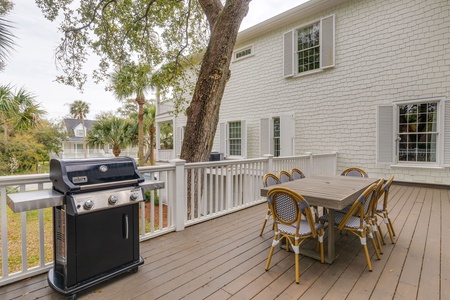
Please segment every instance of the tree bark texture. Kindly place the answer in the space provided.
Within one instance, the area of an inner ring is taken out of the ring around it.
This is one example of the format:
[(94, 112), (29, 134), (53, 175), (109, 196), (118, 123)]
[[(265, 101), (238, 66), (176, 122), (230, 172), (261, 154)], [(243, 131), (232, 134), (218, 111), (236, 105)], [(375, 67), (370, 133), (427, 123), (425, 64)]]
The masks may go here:
[(230, 70), (229, 68), (235, 43), (240, 25), (248, 10), (250, 0), (228, 0), (223, 7), (219, 0), (199, 0), (210, 24), (211, 33), (209, 43), (202, 62), (199, 76), (196, 85), (191, 103), (187, 110), (187, 123), (180, 157), (188, 162), (208, 161), (213, 144), (219, 118), (219, 113), (221, 101), (224, 92), (225, 86), (230, 76)]
[[(223, 7), (220, 0), (199, 0), (208, 20), (211, 32), (209, 43), (203, 58), (198, 79), (195, 88), (191, 103), (186, 112), (187, 120), (181, 153), (181, 158), (188, 162), (195, 162), (208, 161), (213, 144), (219, 118), (220, 105), (226, 84), (230, 76), (230, 63), (240, 24), (248, 11), (250, 0), (228, 0)], [(187, 218), (198, 216), (198, 207), (202, 194), (204, 183), (199, 174), (198, 169), (194, 173), (188, 172), (187, 177)]]

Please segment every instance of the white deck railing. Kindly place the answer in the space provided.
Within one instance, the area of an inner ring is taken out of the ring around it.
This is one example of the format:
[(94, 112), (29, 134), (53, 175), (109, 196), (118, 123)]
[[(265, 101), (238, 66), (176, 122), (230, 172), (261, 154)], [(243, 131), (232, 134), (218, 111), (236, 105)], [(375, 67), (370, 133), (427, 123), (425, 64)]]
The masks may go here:
[[(299, 168), (308, 176), (319, 174), (336, 174), (337, 153), (317, 155), (311, 154), (293, 157), (275, 158), (268, 156), (257, 159), (233, 160), (185, 164), (184, 160), (172, 160), (169, 164), (149, 167), (139, 167), (140, 172), (146, 177), (156, 179), (165, 182), (165, 189), (147, 192), (151, 200), (140, 203), (140, 237), (142, 241), (173, 231), (179, 231), (188, 226), (261, 203), (266, 200), (260, 196), (263, 175), (268, 172), (276, 173), (282, 169), (290, 171), (293, 167)], [(6, 176), (0, 177), (0, 192), (1, 246), (2, 258), (0, 262), (0, 286), (45, 272), (52, 267), (53, 248), (52, 208), (46, 208), (27, 212), (13, 213), (7, 206), (7, 193), (22, 192), (47, 189), (52, 189), (48, 173), (38, 175)], [(20, 226), (20, 237), (11, 238), (10, 229)], [(19, 267), (12, 269), (12, 264)]]

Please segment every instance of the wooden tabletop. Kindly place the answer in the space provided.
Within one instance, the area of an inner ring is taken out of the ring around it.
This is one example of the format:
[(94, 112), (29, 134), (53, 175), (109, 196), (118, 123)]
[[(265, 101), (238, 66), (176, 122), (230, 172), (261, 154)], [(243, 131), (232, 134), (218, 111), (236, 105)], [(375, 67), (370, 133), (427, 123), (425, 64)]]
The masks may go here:
[[(302, 195), (307, 200), (310, 205), (315, 205), (337, 210), (342, 209), (348, 205), (353, 203), (364, 190), (373, 183), (377, 181), (377, 179), (348, 176), (333, 176), (312, 176), (276, 185), (278, 187), (286, 187)], [(261, 188), (261, 196), (267, 196), (268, 191), (274, 186)]]

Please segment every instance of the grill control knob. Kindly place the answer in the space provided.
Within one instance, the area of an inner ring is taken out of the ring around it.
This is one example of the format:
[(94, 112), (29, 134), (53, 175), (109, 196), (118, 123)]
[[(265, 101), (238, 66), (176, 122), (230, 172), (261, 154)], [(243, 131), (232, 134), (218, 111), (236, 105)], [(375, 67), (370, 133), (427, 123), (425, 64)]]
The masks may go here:
[(94, 207), (94, 201), (90, 199), (86, 201), (83, 206), (84, 208), (84, 209), (88, 210), (92, 209), (93, 205)]
[(130, 195), (130, 200), (133, 201), (137, 200), (139, 197), (139, 193), (137, 192), (132, 192)]
[(113, 205), (117, 203), (118, 199), (118, 197), (114, 195), (110, 195), (112, 196), (109, 196), (108, 200), (109, 204)]

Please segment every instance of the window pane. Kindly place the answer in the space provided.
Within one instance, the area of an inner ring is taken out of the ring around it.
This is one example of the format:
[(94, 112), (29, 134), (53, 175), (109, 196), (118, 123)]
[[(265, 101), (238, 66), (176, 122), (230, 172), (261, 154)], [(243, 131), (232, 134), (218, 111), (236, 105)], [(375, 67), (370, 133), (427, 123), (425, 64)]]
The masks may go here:
[(241, 122), (230, 122), (229, 125), (229, 147), (230, 147), (229, 151), (230, 155), (237, 155), (237, 156), (241, 155)]
[(416, 162), (436, 162), (437, 136), (437, 103), (420, 103), (422, 104), (405, 105), (399, 106), (399, 126), (398, 131), (400, 140), (398, 153), (399, 161)]
[(274, 155), (275, 157), (279, 157), (280, 155), (280, 118), (274, 118), (273, 121), (274, 128), (273, 128), (274, 146)]
[(298, 73), (316, 69), (320, 67), (320, 46), (319, 42), (320, 22), (318, 22), (310, 26), (297, 30), (297, 53)]

